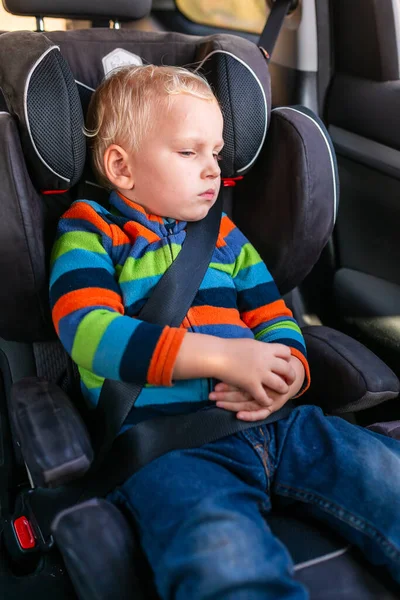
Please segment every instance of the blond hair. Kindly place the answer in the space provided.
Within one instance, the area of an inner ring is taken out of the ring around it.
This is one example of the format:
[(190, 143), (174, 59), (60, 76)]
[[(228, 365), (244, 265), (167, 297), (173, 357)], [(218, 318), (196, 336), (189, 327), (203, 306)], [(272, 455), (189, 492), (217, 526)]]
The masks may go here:
[(171, 104), (171, 97), (180, 94), (188, 94), (208, 101), (216, 99), (208, 82), (198, 74), (181, 67), (148, 65), (144, 66), (129, 66), (118, 69), (103, 81), (92, 97), (88, 110), (86, 134), (90, 139), (94, 167), (102, 184), (106, 187), (110, 187), (104, 168), (104, 153), (111, 144), (117, 144), (129, 151), (137, 151), (144, 137), (155, 121), (154, 116), (160, 110), (168, 111)]

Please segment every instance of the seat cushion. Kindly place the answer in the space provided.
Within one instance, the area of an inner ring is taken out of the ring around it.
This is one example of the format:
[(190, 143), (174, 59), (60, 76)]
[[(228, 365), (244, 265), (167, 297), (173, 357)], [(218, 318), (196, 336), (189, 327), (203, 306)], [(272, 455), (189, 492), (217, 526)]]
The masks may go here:
[(297, 513), (292, 507), (289, 512), (282, 513), (278, 512), (272, 514), (267, 519), (272, 531), (287, 547), (295, 564), (295, 577), (310, 590), (310, 600), (394, 600), (399, 598), (400, 590), (395, 588), (385, 573), (367, 563), (355, 548), (351, 546), (341, 537), (324, 525)]

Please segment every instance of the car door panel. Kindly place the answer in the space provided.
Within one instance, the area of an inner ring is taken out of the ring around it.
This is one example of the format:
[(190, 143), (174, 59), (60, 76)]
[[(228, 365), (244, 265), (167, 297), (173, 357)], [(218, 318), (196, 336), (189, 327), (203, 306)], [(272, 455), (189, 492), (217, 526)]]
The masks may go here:
[(398, 374), (400, 373), (400, 235), (400, 113), (398, 109), (400, 97), (399, 65), (394, 5), (397, 0), (355, 0), (350, 3), (343, 0), (336, 0), (332, 5), (335, 68), (327, 96), (325, 113), (337, 154), (341, 189), (341, 199), (334, 240), (336, 271), (331, 288), (335, 309), (331, 324), (352, 334), (383, 357)]

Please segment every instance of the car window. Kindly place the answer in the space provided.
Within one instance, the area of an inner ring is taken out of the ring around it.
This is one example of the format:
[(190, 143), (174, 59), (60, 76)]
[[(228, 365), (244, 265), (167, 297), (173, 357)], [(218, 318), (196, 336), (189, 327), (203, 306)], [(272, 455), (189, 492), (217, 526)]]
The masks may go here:
[[(2, 3), (0, 1), (0, 30), (5, 31), (30, 30), (36, 30), (36, 21), (34, 17), (28, 17), (12, 15), (5, 10)], [(45, 19), (46, 30), (60, 30), (66, 29), (66, 23), (65, 19), (49, 18)]]
[(266, 21), (267, 7), (267, 0), (223, 0), (176, 0), (177, 7), (187, 19), (200, 24), (215, 27), (260, 34)]

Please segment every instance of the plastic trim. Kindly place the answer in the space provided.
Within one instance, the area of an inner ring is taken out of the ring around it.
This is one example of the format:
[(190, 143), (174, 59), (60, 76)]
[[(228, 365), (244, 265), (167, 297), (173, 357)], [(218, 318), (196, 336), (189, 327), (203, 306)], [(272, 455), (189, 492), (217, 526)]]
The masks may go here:
[(396, 41), (398, 59), (399, 69), (398, 76), (400, 79), (400, 3), (396, 0), (392, 0), (392, 4), (394, 20), (394, 24)]
[(29, 72), (27, 78), (24, 91), (24, 110), (25, 118), (31, 142), (35, 152), (38, 157), (47, 169), (59, 178), (68, 183), (70, 183), (71, 180), (61, 175), (49, 166), (40, 154), (33, 139), (32, 135), (28, 116), (27, 103), (27, 98), (28, 90), (31, 78), (34, 72), (37, 67), (41, 62), (51, 51), (56, 50), (60, 51), (59, 46), (54, 45), (47, 49), (36, 61)]
[(329, 130), (332, 140), (340, 154), (349, 158), (355, 160), (389, 175), (394, 176), (400, 179), (400, 151), (370, 139), (333, 125), (330, 125)]
[(302, 0), (297, 9), (291, 14), (286, 16), (272, 56), (271, 63), (291, 69), (308, 72), (312, 72), (316, 73), (318, 70), (318, 38), (316, 8), (317, 0)]

